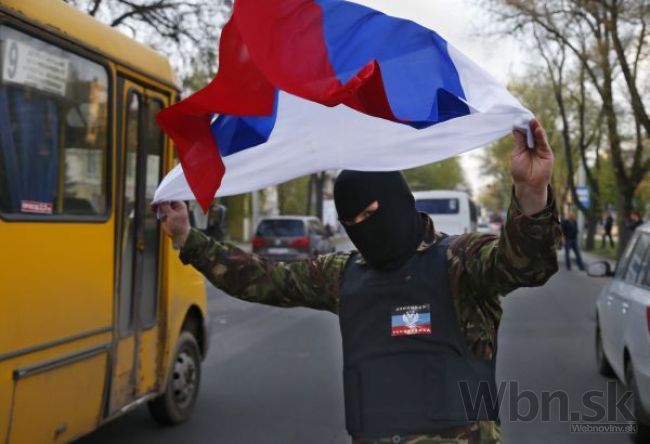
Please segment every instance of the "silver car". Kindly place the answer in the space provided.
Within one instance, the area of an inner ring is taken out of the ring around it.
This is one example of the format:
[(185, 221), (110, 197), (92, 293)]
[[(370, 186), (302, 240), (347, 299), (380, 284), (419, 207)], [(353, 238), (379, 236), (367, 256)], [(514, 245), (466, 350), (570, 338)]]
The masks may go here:
[(614, 273), (607, 262), (598, 262), (590, 264), (588, 272), (593, 276), (612, 276), (613, 278), (603, 289), (596, 302), (596, 351), (598, 370), (602, 375), (618, 377), (633, 393), (634, 412), (639, 428), (639, 434), (645, 437), (650, 435), (650, 223), (637, 228), (618, 264)]
[(255, 236), (252, 240), (252, 249), (254, 253), (273, 260), (290, 261), (300, 260), (335, 251), (335, 247), (330, 239), (330, 235), (323, 226), (319, 219), (309, 216), (280, 216), (263, 218), (259, 221)]

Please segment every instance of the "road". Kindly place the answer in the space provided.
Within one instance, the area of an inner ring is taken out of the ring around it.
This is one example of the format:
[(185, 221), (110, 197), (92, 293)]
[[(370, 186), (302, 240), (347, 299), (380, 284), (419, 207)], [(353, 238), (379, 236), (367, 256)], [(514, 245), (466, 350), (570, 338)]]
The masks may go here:
[[(212, 315), (212, 343), (210, 352), (203, 366), (203, 382), (194, 417), (186, 424), (172, 428), (160, 428), (152, 421), (143, 407), (108, 424), (79, 442), (87, 444), (110, 443), (212, 443), (235, 444), (266, 443), (289, 444), (293, 443), (334, 444), (349, 442), (344, 426), (341, 372), (340, 336), (336, 317), (331, 314), (304, 309), (277, 309), (238, 301), (209, 286), (209, 304)], [(571, 273), (561, 269), (543, 288), (517, 290), (503, 300), (504, 314), (499, 334), (498, 381), (518, 383), (519, 394), (527, 389), (539, 397), (543, 391), (563, 391), (568, 395), (570, 411), (591, 412), (580, 405), (581, 397), (588, 390), (606, 390), (607, 380), (595, 372), (593, 339), (595, 298), (605, 281), (588, 277), (574, 269)], [(552, 403), (550, 420), (514, 421), (509, 418), (511, 391), (506, 391), (502, 405), (504, 443), (609, 443), (630, 443), (630, 436), (622, 433), (606, 434), (572, 433), (568, 422), (558, 420), (559, 403)], [(528, 412), (527, 400), (518, 402), (520, 415)]]

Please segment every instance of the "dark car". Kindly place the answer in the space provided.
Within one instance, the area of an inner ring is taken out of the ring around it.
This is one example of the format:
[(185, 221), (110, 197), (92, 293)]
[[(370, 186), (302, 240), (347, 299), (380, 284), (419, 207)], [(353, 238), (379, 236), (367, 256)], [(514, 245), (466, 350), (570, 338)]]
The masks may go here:
[(273, 260), (292, 261), (304, 259), (321, 254), (326, 254), (336, 250), (328, 234), (318, 218), (307, 216), (279, 216), (260, 219), (257, 227), (256, 234), (252, 241), (253, 252), (259, 255)]

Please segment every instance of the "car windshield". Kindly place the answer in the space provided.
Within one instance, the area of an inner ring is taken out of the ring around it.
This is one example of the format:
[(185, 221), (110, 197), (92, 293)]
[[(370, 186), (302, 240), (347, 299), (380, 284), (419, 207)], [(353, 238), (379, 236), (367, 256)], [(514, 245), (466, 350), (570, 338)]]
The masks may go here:
[(431, 199), (416, 199), (416, 208), (420, 211), (430, 214), (458, 214), (459, 210), (459, 200), (456, 198), (435, 198)]
[(261, 221), (258, 227), (257, 234), (258, 236), (271, 237), (281, 237), (304, 236), (304, 225), (302, 221), (297, 219), (270, 219)]

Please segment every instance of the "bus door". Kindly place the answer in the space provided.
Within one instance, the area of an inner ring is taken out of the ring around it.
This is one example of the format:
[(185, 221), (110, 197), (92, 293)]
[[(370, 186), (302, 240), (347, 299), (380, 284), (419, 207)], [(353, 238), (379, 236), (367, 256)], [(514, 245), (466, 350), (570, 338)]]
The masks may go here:
[(154, 192), (161, 179), (163, 163), (163, 136), (155, 121), (155, 116), (167, 103), (167, 98), (126, 79), (118, 79), (118, 138), (121, 142), (118, 170), (116, 240), (116, 281), (117, 301), (109, 415), (114, 414), (134, 400), (155, 390), (160, 362), (160, 335), (162, 331), (159, 325), (160, 289), (160, 249), (161, 244), (160, 225), (149, 207)]

